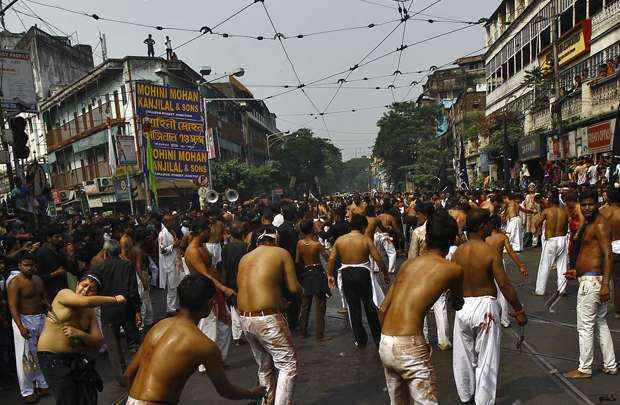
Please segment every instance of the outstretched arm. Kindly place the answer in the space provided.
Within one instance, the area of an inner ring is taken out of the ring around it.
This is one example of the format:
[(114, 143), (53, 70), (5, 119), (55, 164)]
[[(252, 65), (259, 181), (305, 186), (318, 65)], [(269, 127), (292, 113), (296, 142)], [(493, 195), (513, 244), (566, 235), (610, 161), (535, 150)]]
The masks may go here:
[(110, 305), (119, 304), (125, 302), (125, 298), (121, 295), (115, 296), (83, 296), (75, 293), (69, 289), (62, 289), (57, 295), (58, 302), (66, 307), (79, 308), (91, 307), (90, 308), (106, 305)]

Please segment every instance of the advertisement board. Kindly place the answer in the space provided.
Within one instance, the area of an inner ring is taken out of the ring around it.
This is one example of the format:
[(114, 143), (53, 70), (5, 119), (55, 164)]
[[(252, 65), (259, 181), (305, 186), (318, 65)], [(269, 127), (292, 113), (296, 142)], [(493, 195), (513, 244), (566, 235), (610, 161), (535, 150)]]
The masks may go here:
[(5, 112), (26, 112), (37, 113), (37, 101), (30, 53), (26, 51), (16, 50), (0, 50), (0, 74), (2, 82), (2, 107)]
[(148, 160), (152, 162), (152, 168), (156, 177), (194, 179), (207, 174), (208, 147), (205, 132), (200, 92), (198, 90), (163, 86), (145, 83), (136, 83), (136, 112), (144, 124), (148, 123), (145, 133), (145, 142), (150, 143)]
[(587, 127), (587, 144), (589, 153), (595, 154), (596, 153), (608, 152), (612, 150), (613, 144), (613, 131), (615, 127), (615, 119), (606, 121)]
[(137, 165), (137, 156), (135, 146), (134, 138), (131, 136), (127, 136), (117, 135), (115, 138), (116, 143), (116, 147), (117, 159), (119, 165)]
[[(590, 51), (592, 29), (591, 20), (587, 18), (577, 25), (571, 30), (558, 39), (558, 62), (560, 67), (572, 61), (582, 55)], [(552, 69), (552, 49), (550, 46), (543, 51), (539, 57), (539, 64), (542, 69)]]

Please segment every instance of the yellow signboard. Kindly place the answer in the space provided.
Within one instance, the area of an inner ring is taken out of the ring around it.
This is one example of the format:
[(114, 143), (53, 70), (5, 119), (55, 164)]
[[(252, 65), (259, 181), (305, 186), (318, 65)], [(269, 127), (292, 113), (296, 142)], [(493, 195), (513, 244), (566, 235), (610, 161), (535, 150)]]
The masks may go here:
[[(578, 57), (590, 51), (591, 35), (591, 20), (588, 19), (583, 21), (572, 30), (561, 38), (558, 42), (558, 61), (560, 67), (572, 61)], [(539, 57), (539, 65), (543, 70), (552, 69), (552, 48), (548, 47)]]

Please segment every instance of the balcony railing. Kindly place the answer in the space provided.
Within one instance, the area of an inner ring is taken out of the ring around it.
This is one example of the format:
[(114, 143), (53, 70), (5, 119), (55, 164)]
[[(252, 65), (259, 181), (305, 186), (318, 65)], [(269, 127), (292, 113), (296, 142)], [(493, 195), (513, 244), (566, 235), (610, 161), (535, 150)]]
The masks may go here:
[(595, 38), (599, 35), (603, 33), (608, 29), (616, 25), (620, 22), (620, 1), (615, 1), (606, 7), (598, 13), (592, 17), (592, 38)]
[(574, 119), (578, 119), (581, 115), (582, 111), (582, 96), (580, 92), (562, 102), (562, 120)]
[(532, 112), (532, 130), (549, 129), (551, 128), (551, 114), (549, 108), (543, 108), (543, 109)]
[[(113, 119), (114, 104), (109, 102), (95, 108), (57, 127), (47, 131), (47, 141), (48, 149), (52, 151), (65, 144), (69, 143), (73, 140), (87, 135), (100, 130), (107, 124), (107, 118)], [(117, 117), (112, 121), (124, 120), (123, 118)]]
[(620, 73), (616, 73), (615, 75), (596, 80), (591, 83), (592, 93), (592, 105), (593, 113), (602, 113), (617, 108), (620, 97)]
[(85, 166), (65, 172), (52, 174), (52, 187), (55, 189), (72, 189), (79, 185), (81, 185), (83, 181), (92, 180), (101, 177), (109, 177), (111, 174), (108, 163), (102, 162), (101, 163)]

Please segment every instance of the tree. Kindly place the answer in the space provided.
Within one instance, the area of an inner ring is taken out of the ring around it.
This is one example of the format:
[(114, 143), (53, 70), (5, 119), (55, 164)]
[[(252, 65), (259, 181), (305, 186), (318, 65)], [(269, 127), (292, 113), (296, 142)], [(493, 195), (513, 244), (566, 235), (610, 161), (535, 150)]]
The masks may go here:
[(380, 130), (373, 149), (373, 154), (380, 159), (392, 186), (404, 184), (407, 174), (411, 172), (414, 183), (418, 186), (434, 189), (438, 188), (438, 175), (442, 162), (450, 162), (452, 157), (450, 148), (442, 148), (440, 140), (436, 138), (436, 120), (438, 106), (417, 106), (415, 102), (394, 103), (378, 122)]
[(291, 178), (295, 177), (295, 185), (304, 192), (309, 190), (315, 193), (329, 193), (337, 191), (338, 181), (342, 168), (342, 158), (340, 150), (332, 144), (329, 139), (316, 137), (310, 129), (302, 128), (283, 139), (281, 144), (276, 143), (272, 152), (272, 157), (279, 165), (280, 171), (278, 177), (281, 184), (290, 184)]
[(339, 190), (345, 192), (363, 192), (368, 191), (369, 183), (369, 173), (371, 161), (368, 157), (364, 157), (351, 159), (343, 163), (342, 171), (340, 173)]
[(239, 160), (235, 159), (234, 160), (216, 161), (212, 163), (214, 189), (219, 192), (223, 192), (229, 188), (236, 189), (242, 198), (250, 198), (257, 195), (264, 194), (270, 194), (273, 189), (277, 186), (277, 179), (279, 171), (278, 163), (270, 162), (257, 166), (253, 166)]

